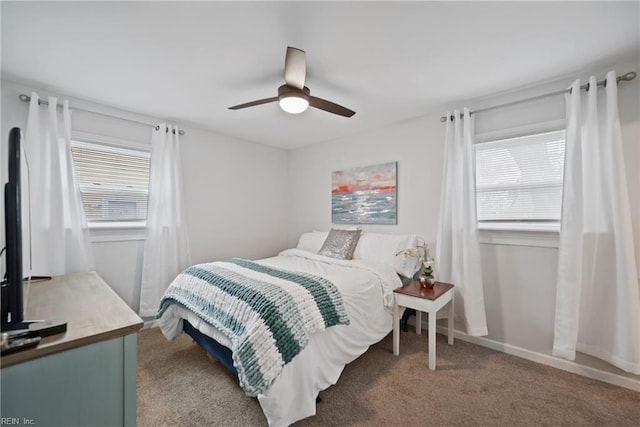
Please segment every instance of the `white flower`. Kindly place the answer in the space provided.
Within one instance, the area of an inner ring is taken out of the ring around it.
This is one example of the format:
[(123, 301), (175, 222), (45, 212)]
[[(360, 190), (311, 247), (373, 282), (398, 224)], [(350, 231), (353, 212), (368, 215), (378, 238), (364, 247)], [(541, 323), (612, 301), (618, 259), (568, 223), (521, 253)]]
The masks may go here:
[(434, 258), (428, 256), (428, 245), (424, 243), (424, 245), (406, 249), (400, 251), (395, 255), (403, 255), (410, 258), (415, 258), (417, 263), (425, 274), (429, 275), (433, 274), (433, 266), (435, 261)]

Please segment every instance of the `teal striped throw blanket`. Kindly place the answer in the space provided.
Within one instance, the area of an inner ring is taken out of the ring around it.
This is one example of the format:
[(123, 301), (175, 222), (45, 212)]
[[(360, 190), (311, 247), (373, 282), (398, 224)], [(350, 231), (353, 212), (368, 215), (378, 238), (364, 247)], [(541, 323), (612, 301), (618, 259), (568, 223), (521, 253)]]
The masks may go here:
[(339, 290), (329, 280), (306, 273), (285, 271), (238, 258), (234, 258), (227, 261), (195, 265), (182, 272), (171, 284), (162, 298), (157, 317), (158, 319), (171, 304), (177, 304), (191, 311), (223, 333), (230, 340), (234, 364), (238, 372), (240, 384), (247, 395), (256, 396), (266, 391), (285, 365), (291, 361), (308, 343), (309, 335), (335, 325), (350, 323)]

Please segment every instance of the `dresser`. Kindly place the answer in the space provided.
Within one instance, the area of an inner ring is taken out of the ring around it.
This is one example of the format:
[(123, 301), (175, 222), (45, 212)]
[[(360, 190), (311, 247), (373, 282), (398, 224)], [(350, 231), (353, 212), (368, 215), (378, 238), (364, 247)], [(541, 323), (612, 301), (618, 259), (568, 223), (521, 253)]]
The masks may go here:
[(42, 320), (62, 319), (67, 321), (67, 332), (43, 338), (37, 347), (0, 357), (1, 405), (1, 418), (17, 425), (62, 426), (136, 426), (136, 385), (137, 333), (144, 321), (94, 272), (54, 277), (50, 280), (25, 283), (25, 319)]

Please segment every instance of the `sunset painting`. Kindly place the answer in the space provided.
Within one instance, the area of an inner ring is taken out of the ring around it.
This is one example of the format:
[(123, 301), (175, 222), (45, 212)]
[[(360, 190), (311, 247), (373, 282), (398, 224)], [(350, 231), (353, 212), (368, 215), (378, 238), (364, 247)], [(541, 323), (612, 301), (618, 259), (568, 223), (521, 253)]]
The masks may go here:
[(396, 180), (397, 162), (388, 163), (332, 172), (332, 223), (337, 224), (397, 224), (397, 205)]

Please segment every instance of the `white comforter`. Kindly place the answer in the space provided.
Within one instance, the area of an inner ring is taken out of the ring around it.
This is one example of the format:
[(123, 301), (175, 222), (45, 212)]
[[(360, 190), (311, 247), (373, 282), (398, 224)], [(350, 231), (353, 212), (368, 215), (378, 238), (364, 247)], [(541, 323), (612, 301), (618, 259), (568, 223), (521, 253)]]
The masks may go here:
[[(366, 351), (368, 347), (385, 337), (392, 329), (392, 318), (393, 290), (402, 285), (393, 267), (361, 260), (345, 261), (322, 256), (298, 249), (288, 249), (275, 257), (257, 261), (262, 264), (292, 271), (302, 271), (324, 277), (333, 282), (341, 292), (344, 304), (350, 319), (350, 325), (335, 326), (312, 336), (307, 347), (288, 364), (266, 393), (259, 395), (258, 399), (269, 424), (273, 426), (285, 426), (316, 413), (315, 400), (319, 392), (336, 383), (345, 365), (354, 360)], [(212, 326), (204, 322), (186, 309), (173, 304), (158, 321), (164, 336), (171, 340), (182, 334), (182, 319), (188, 320), (195, 328), (226, 346), (230, 345), (228, 339)]]

